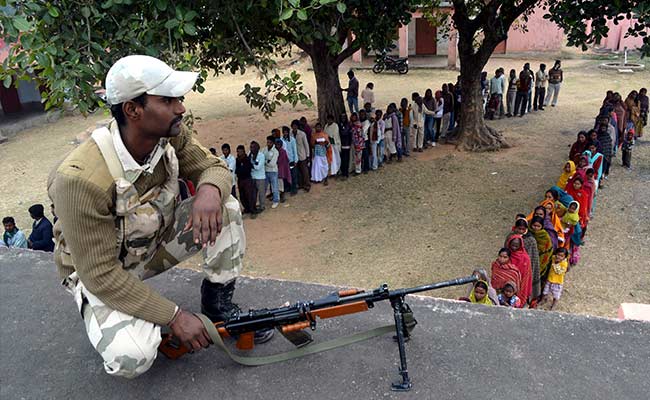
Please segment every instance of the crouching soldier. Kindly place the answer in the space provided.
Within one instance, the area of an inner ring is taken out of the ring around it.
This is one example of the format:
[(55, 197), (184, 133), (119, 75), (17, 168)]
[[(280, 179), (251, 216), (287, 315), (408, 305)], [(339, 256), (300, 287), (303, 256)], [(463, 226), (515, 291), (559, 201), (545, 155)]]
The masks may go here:
[[(231, 196), (232, 176), (224, 162), (209, 153), (181, 123), (184, 111), (182, 97), (193, 88), (197, 73), (176, 71), (154, 57), (136, 55), (122, 58), (113, 65), (106, 77), (106, 95), (114, 118), (108, 126), (94, 131), (91, 138), (73, 151), (52, 172), (48, 181), (48, 192), (59, 217), (54, 229), (56, 246), (55, 259), (63, 284), (73, 295), (84, 323), (89, 340), (103, 359), (106, 372), (112, 375), (133, 378), (147, 371), (155, 360), (161, 339), (161, 327), (166, 326), (189, 348), (198, 350), (210, 344), (209, 336), (198, 317), (160, 295), (142, 281), (167, 270), (201, 250), (206, 276), (201, 287), (201, 311), (214, 321), (222, 320), (238, 309), (232, 298), (245, 249), (245, 235), (238, 201)], [(178, 177), (196, 182), (198, 190), (195, 197), (179, 202)], [(260, 343), (270, 339), (274, 331), (256, 332), (256, 341)]]

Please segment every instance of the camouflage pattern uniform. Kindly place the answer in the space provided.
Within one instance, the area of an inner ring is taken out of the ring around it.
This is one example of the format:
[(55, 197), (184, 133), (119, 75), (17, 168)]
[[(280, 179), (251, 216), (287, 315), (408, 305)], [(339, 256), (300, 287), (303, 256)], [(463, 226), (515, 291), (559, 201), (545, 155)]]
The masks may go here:
[[(246, 243), (239, 202), (229, 194), (222, 206), (222, 229), (214, 244), (203, 249), (194, 243), (192, 230), (183, 231), (192, 211), (193, 198), (178, 203), (178, 162), (173, 148), (164, 138), (153, 152), (162, 151), (169, 180), (140, 197), (130, 181), (125, 177), (113, 146), (110, 131), (110, 127), (97, 130), (92, 134), (102, 153), (116, 184), (117, 248), (122, 254), (118, 255), (123, 267), (143, 280), (163, 272), (201, 251), (204, 259), (203, 267), (209, 281), (216, 283), (226, 283), (236, 278), (241, 270)], [(91, 343), (104, 360), (104, 369), (111, 375), (133, 378), (147, 371), (154, 362), (161, 339), (160, 326), (110, 308), (86, 289), (75, 272), (64, 280), (63, 284), (74, 297)], [(62, 240), (58, 245), (66, 246)]]

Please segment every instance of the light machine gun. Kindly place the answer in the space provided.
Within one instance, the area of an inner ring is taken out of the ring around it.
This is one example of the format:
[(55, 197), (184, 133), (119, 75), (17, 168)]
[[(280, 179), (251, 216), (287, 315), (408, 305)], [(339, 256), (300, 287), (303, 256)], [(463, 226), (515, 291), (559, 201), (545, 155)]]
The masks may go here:
[[(265, 361), (255, 361), (243, 362), (237, 360), (246, 359), (229, 354), (235, 361), (250, 365), (263, 365), (325, 350), (362, 340), (376, 335), (357, 335), (359, 339), (316, 348), (320, 345), (307, 345), (312, 341), (311, 336), (305, 329), (316, 330), (317, 318), (324, 319), (365, 311), (373, 307), (376, 302), (388, 300), (393, 308), (395, 336), (399, 350), (400, 364), (399, 373), (402, 381), (392, 384), (391, 388), (395, 391), (408, 391), (411, 387), (411, 382), (408, 374), (405, 347), (405, 341), (411, 337), (410, 333), (417, 323), (409, 306), (405, 301), (406, 295), (453, 286), (476, 282), (477, 276), (470, 276), (416, 287), (390, 290), (386, 283), (368, 293), (362, 290), (350, 289), (332, 293), (320, 299), (301, 302), (277, 308), (252, 310), (237, 313), (225, 321), (212, 324), (204, 316), (200, 315), (213, 341), (226, 350), (221, 341), (222, 336), (237, 338), (237, 348), (241, 350), (249, 350), (253, 348), (254, 332), (262, 329), (275, 328), (300, 349), (286, 354), (269, 358)], [(159, 350), (170, 359), (175, 359), (190, 351), (168, 333), (163, 338)], [(379, 334), (387, 333), (383, 328), (372, 330)]]

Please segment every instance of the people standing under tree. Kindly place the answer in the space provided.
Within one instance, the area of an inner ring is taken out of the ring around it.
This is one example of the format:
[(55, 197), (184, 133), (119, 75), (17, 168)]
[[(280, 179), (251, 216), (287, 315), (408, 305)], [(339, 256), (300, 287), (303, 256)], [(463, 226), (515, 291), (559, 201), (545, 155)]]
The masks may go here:
[(518, 80), (515, 69), (511, 69), (509, 73), (508, 81), (507, 98), (506, 103), (507, 101), (507, 112), (506, 116), (509, 117), (516, 116), (516, 111), (515, 106), (516, 96), (517, 90)]
[(462, 92), (461, 87), (460, 76), (458, 76), (456, 84), (452, 86), (450, 82), (449, 92), (453, 94), (452, 98), (453, 106), (453, 113), (452, 117), (453, 119), (453, 123), (450, 127), (450, 131), (454, 131), (455, 127), (459, 125), (460, 121), (460, 114), (462, 99)]
[(374, 87), (374, 85), (372, 82), (368, 82), (364, 90), (362, 91), (361, 96), (362, 99), (365, 107), (366, 104), (370, 104), (370, 108), (372, 111), (373, 106), (375, 103), (375, 96), (373, 91)]
[(341, 88), (342, 91), (346, 91), (347, 93), (346, 99), (349, 107), (350, 113), (359, 113), (359, 103), (358, 99), (359, 93), (359, 82), (355, 76), (354, 71), (349, 70), (347, 74), (349, 79), (348, 88)]
[(433, 112), (434, 130), (434, 136), (432, 144), (432, 148), (436, 146), (439, 140), (442, 133), (442, 128), (441, 128), (444, 111), (444, 99), (441, 91), (439, 90), (435, 92), (434, 99), (434, 109), (429, 109), (425, 107), (424, 110), (425, 115), (431, 115)]
[(297, 166), (299, 175), (299, 182), (298, 187), (308, 192), (311, 187), (311, 183), (309, 171), (309, 166), (310, 148), (306, 133), (299, 129), (301, 123), (297, 120), (292, 120), (291, 127), (292, 133), (296, 141), (298, 160)]
[(250, 152), (249, 157), (251, 161), (252, 167), (251, 175), (254, 183), (256, 198), (259, 204), (256, 209), (258, 213), (265, 211), (265, 194), (266, 184), (265, 161), (265, 156), (260, 150), (260, 145), (255, 141), (250, 142)]
[(563, 72), (561, 68), (561, 61), (556, 59), (554, 66), (549, 70), (548, 87), (548, 91), (545, 98), (544, 102), (544, 106), (548, 106), (552, 95), (553, 99), (551, 104), (554, 108), (556, 106), (558, 97), (563, 79)]
[(527, 101), (527, 113), (533, 112), (532, 111), (533, 107), (533, 90), (535, 85), (536, 79), (535, 74), (529, 67), (528, 71), (529, 75), (530, 75), (531, 79), (528, 92)]
[(326, 187), (328, 184), (328, 179), (330, 168), (331, 152), (332, 150), (330, 144), (328, 135), (322, 130), (322, 126), (319, 121), (315, 126), (315, 131), (312, 137), (313, 156), (312, 165), (312, 180), (317, 183), (323, 182)]
[(272, 136), (267, 136), (267, 145), (264, 151), (266, 184), (264, 190), (266, 193), (267, 187), (270, 191), (270, 195), (272, 198), (272, 208), (274, 209), (278, 207), (280, 199), (279, 194), (278, 171), (278, 161), (279, 153), (275, 146), (275, 138)]
[(542, 63), (539, 69), (536, 73), (535, 88), (535, 93), (533, 101), (533, 107), (535, 111), (540, 110), (544, 110), (544, 103), (546, 91), (546, 86), (549, 76), (546, 70), (546, 65)]
[(27, 239), (23, 231), (22, 231), (16, 226), (14, 217), (9, 216), (3, 218), (4, 232), (2, 238), (0, 242), (0, 247), (17, 248), (28, 248), (28, 244)]

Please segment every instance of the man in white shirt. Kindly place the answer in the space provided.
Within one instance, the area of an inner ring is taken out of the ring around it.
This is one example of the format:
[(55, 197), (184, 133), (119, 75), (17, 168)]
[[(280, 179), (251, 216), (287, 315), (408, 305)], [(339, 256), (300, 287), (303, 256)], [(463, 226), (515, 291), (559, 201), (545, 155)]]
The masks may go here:
[(546, 64), (540, 64), (540, 69), (536, 73), (535, 87), (535, 91), (533, 103), (534, 110), (544, 110), (544, 102), (546, 90), (546, 86), (549, 76), (546, 70)]
[(278, 151), (275, 147), (275, 138), (272, 136), (267, 136), (267, 146), (264, 152), (266, 181), (265, 190), (270, 187), (273, 202), (272, 207), (273, 209), (277, 208), (280, 200), (279, 194), (278, 177), (278, 167), (277, 163), (279, 155)]
[(229, 143), (225, 143), (221, 146), (222, 154), (220, 157), (227, 165), (231, 173), (233, 181), (231, 193), (235, 198), (237, 197), (235, 188), (236, 180), (235, 170), (236, 168), (236, 161), (235, 157), (231, 153), (231, 149)]
[(340, 155), (341, 149), (341, 142), (338, 124), (334, 122), (334, 116), (330, 114), (331, 115), (327, 115), (327, 122), (324, 129), (325, 133), (329, 136), (330, 142), (332, 146), (332, 162), (330, 166), (330, 172), (333, 176), (337, 174), (341, 166), (341, 159)]

